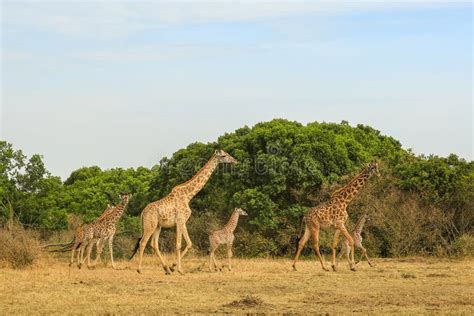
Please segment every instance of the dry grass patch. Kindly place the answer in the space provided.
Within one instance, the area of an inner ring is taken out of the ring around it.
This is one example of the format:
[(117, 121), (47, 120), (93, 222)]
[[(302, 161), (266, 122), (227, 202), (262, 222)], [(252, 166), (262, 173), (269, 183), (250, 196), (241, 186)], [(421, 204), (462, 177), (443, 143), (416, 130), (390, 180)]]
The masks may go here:
[[(95, 270), (69, 268), (67, 254), (53, 257), (44, 257), (32, 268), (20, 270), (0, 268), (0, 315), (19, 314), (120, 314), (201, 313), (233, 313), (340, 314), (358, 313), (367, 314), (420, 314), (445, 313), (470, 314), (474, 307), (472, 289), (474, 281), (474, 260), (459, 261), (428, 259), (424, 262), (401, 262), (397, 260), (375, 260), (377, 267), (371, 268), (364, 264), (359, 264), (357, 273), (350, 271), (346, 264), (340, 264), (338, 272), (323, 272), (316, 260), (303, 260), (296, 272), (292, 271), (290, 259), (235, 259), (233, 263), (234, 270), (214, 273), (206, 272), (207, 257), (186, 257), (183, 263), (186, 274), (166, 276), (154, 255), (145, 256), (143, 274), (136, 273), (136, 262), (118, 261), (119, 270), (113, 270), (109, 264), (98, 266)], [(416, 278), (404, 279), (401, 274), (413, 274)], [(442, 277), (428, 276), (429, 274), (446, 275)], [(171, 263), (174, 258), (166, 256)]]
[(0, 228), (0, 261), (2, 266), (8, 266), (15, 269), (19, 269), (27, 267), (33, 264), (39, 257), (41, 251), (39, 244), (33, 233), (24, 229), (20, 226), (13, 226), (11, 230)]

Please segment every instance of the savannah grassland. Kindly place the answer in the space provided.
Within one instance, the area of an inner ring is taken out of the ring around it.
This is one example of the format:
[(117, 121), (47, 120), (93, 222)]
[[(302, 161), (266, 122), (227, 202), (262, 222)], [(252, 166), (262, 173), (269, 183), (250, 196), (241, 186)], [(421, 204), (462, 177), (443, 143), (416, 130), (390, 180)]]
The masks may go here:
[(323, 272), (319, 264), (313, 259), (302, 260), (296, 272), (292, 271), (290, 259), (234, 259), (234, 271), (211, 273), (207, 271), (207, 257), (191, 257), (184, 260), (185, 275), (166, 276), (158, 265), (158, 259), (150, 255), (146, 256), (143, 274), (135, 272), (136, 262), (118, 261), (119, 270), (114, 270), (108, 265), (103, 264), (92, 270), (69, 268), (65, 257), (55, 258), (44, 255), (34, 266), (21, 270), (6, 268), (0, 269), (0, 314), (119, 314), (190, 313), (264, 313), (268, 312), (333, 314), (348, 313), (377, 313), (430, 314), (435, 313), (474, 314), (474, 259), (456, 260), (429, 258), (375, 259), (375, 266), (370, 268), (365, 261), (358, 263), (358, 272), (350, 272), (346, 263), (341, 261), (338, 272)]

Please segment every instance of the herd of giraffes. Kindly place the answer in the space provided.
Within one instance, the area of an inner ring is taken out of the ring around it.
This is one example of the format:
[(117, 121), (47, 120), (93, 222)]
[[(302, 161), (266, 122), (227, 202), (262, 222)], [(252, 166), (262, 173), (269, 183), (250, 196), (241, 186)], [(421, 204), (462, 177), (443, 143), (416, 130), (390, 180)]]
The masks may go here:
[[(131, 259), (138, 253), (138, 266), (137, 270), (140, 274), (142, 270), (143, 253), (148, 242), (151, 237), (151, 245), (159, 259), (166, 274), (176, 270), (183, 275), (182, 260), (192, 247), (192, 242), (188, 233), (186, 224), (190, 217), (192, 212), (189, 204), (191, 200), (205, 185), (219, 164), (234, 164), (238, 161), (223, 150), (216, 150), (206, 164), (189, 180), (174, 187), (168, 195), (161, 199), (148, 204), (141, 213), (141, 222), (142, 234), (135, 246)], [(303, 248), (311, 236), (313, 249), (317, 255), (323, 269), (328, 271), (319, 249), (319, 230), (331, 227), (335, 229), (332, 247), (332, 270), (337, 271), (336, 253), (340, 232), (345, 238), (339, 257), (345, 252), (351, 270), (355, 271), (354, 252), (355, 247), (362, 249), (361, 259), (366, 256), (369, 266), (373, 266), (362, 243), (361, 231), (367, 218), (367, 213), (363, 214), (356, 224), (353, 233), (349, 233), (345, 225), (348, 218), (347, 206), (361, 188), (369, 179), (373, 175), (379, 175), (377, 162), (371, 162), (356, 176), (346, 185), (332, 193), (330, 199), (326, 202), (310, 209), (303, 218), (304, 232), (299, 240), (292, 267), (296, 271), (296, 264)], [(108, 205), (103, 214), (90, 224), (86, 224), (77, 228), (73, 242), (66, 244), (51, 244), (44, 247), (61, 246), (63, 251), (72, 249), (70, 267), (76, 261), (79, 268), (87, 261), (87, 267), (91, 268), (97, 264), (100, 259), (105, 242), (108, 241), (109, 251), (112, 267), (116, 269), (113, 256), (113, 240), (116, 230), (116, 225), (122, 216), (131, 196), (130, 194), (120, 194), (120, 204), (113, 206)], [(227, 244), (228, 269), (231, 270), (232, 245), (234, 240), (234, 232), (237, 226), (239, 216), (247, 216), (246, 212), (240, 208), (235, 208), (228, 222), (222, 229), (212, 232), (209, 237), (209, 270), (214, 271), (219, 268), (214, 254), (220, 244)], [(158, 247), (160, 233), (162, 227), (167, 228), (176, 227), (176, 254), (177, 262), (170, 266), (165, 260)], [(95, 260), (91, 264), (91, 250), (95, 244), (97, 249)], [(186, 247), (181, 253), (183, 237), (186, 243)]]

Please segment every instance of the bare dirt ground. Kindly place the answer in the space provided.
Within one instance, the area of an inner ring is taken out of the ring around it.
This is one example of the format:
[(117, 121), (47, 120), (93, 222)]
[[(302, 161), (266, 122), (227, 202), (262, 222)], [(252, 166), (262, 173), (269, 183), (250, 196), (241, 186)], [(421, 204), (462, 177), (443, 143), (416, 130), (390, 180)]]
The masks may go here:
[(358, 272), (351, 272), (344, 261), (340, 263), (338, 272), (323, 272), (319, 264), (314, 259), (301, 261), (296, 272), (291, 270), (291, 261), (287, 259), (234, 259), (234, 271), (213, 273), (207, 272), (207, 258), (202, 257), (188, 258), (184, 260), (185, 275), (174, 274), (168, 277), (164, 274), (155, 257), (150, 255), (145, 258), (144, 272), (140, 275), (135, 271), (136, 262), (118, 261), (119, 271), (103, 264), (92, 270), (69, 268), (65, 258), (44, 257), (33, 267), (24, 270), (0, 269), (0, 315), (19, 314), (145, 314), (168, 313), (301, 313), (333, 314), (348, 313), (446, 314), (474, 314), (474, 260), (452, 260), (431, 258), (375, 259), (375, 267), (369, 267), (366, 262), (358, 263)]

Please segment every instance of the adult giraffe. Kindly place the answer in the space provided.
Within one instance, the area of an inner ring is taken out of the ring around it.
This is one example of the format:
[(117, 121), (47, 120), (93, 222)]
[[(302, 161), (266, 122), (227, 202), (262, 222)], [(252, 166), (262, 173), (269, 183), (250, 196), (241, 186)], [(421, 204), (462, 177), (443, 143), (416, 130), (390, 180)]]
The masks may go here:
[(354, 178), (345, 186), (338, 190), (332, 193), (330, 200), (319, 206), (311, 208), (304, 218), (305, 226), (305, 230), (303, 235), (299, 240), (296, 254), (293, 263), (293, 269), (296, 270), (296, 264), (303, 248), (311, 235), (312, 238), (312, 246), (320, 261), (322, 268), (327, 271), (329, 270), (325, 265), (319, 249), (319, 234), (320, 228), (326, 228), (331, 226), (336, 229), (332, 246), (332, 269), (336, 272), (336, 249), (341, 231), (349, 243), (350, 247), (351, 258), (347, 257), (349, 265), (351, 270), (355, 271), (354, 254), (354, 240), (345, 227), (345, 223), (348, 217), (347, 206), (352, 200), (361, 188), (368, 180), (374, 174), (378, 175), (378, 166), (377, 162), (372, 162), (366, 167)]
[[(216, 150), (213, 155), (200, 171), (189, 180), (174, 187), (168, 195), (161, 199), (148, 204), (141, 213), (141, 217), (142, 235), (137, 242), (131, 258), (138, 252), (139, 255), (137, 272), (141, 273), (142, 265), (143, 253), (149, 239), (153, 235), (151, 244), (167, 275), (171, 273), (169, 266), (166, 264), (158, 246), (158, 241), (161, 229), (162, 228), (176, 227), (176, 243), (177, 271), (182, 274), (181, 260), (192, 246), (192, 243), (187, 230), (186, 224), (192, 212), (189, 206), (191, 200), (205, 185), (214, 171), (220, 163), (237, 163), (237, 160), (222, 150)], [(181, 255), (181, 244), (183, 236), (186, 242), (186, 247)]]

